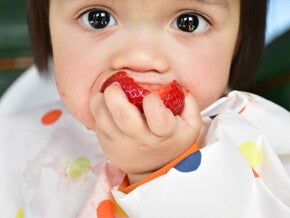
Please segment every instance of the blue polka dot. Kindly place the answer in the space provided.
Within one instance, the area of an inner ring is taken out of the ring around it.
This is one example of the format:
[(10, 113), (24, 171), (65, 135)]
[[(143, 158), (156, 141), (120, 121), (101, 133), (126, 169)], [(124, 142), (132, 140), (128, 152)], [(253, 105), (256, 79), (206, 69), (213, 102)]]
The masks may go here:
[(180, 162), (174, 167), (175, 169), (181, 172), (190, 172), (194, 171), (200, 166), (201, 162), (201, 158), (202, 156), (200, 151), (198, 151), (190, 155)]
[(219, 115), (217, 114), (216, 115), (208, 116), (213, 120)]

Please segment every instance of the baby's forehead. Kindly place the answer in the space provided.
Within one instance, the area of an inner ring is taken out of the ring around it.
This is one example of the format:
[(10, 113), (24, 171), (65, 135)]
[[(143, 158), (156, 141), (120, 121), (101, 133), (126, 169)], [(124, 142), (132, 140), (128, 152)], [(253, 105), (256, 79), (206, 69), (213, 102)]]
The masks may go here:
[(207, 4), (214, 4), (221, 5), (225, 7), (229, 7), (230, 5), (230, 1), (228, 0), (188, 0), (191, 1), (195, 1)]
[[(229, 9), (233, 3), (238, 2), (239, 4), (240, 0), (164, 0), (164, 1), (172, 3), (172, 2), (181, 3), (190, 2), (195, 3), (199, 3), (205, 5), (213, 5)], [(103, 2), (106, 3), (111, 3), (122, 2), (122, 4), (129, 4), (135, 2), (140, 2), (140, 3), (145, 0), (48, 0), (51, 2), (53, 1), (58, 3), (61, 4), (67, 4), (69, 5), (79, 3), (81, 2), (85, 4), (86, 3), (87, 3), (94, 4), (92, 3), (98, 4)], [(156, 0), (147, 0), (147, 2), (155, 2)]]
[[(180, 2), (184, 1), (193, 2), (197, 2), (205, 4), (210, 4), (221, 5), (225, 7), (229, 7), (231, 2), (236, 0), (230, 0), (232, 1), (226, 0), (165, 0), (169, 2), (175, 2), (173, 1)], [(124, 3), (128, 3), (134, 1), (145, 1), (143, 0), (132, 0), (128, 1), (124, 0), (48, 0), (51, 1), (55, 1), (61, 3), (74, 3), (79, 2), (90, 3), (111, 2), (121, 1)], [(153, 2), (156, 0), (152, 0)], [(239, 1), (241, 0), (237, 0)]]

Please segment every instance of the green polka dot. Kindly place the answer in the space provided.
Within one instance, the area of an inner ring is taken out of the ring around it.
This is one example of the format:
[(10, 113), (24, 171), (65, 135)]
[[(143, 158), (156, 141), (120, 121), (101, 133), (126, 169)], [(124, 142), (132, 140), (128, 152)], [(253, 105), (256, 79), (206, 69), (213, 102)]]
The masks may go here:
[(24, 218), (24, 210), (21, 208), (19, 208), (16, 214), (15, 218)]
[(261, 153), (259, 149), (255, 143), (250, 141), (249, 142), (245, 142), (238, 147), (239, 149), (239, 150), (247, 160), (251, 166), (251, 167), (255, 168), (256, 167), (260, 164), (261, 158)]
[(80, 178), (83, 174), (89, 170), (91, 166), (91, 163), (89, 159), (82, 157), (73, 161), (69, 166), (69, 167), (68, 171), (71, 178), (76, 179)]

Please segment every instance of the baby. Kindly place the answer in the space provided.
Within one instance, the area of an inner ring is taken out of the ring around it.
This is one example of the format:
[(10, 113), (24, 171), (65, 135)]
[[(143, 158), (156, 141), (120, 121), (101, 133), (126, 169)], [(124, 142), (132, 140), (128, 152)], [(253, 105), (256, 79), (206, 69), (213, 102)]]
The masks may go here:
[[(24, 174), (24, 187), (34, 184), (39, 171), (43, 177), (44, 159), (56, 167), (43, 187), (43, 181), (38, 183), (39, 189), (30, 188), (25, 198), (21, 195), (22, 205), (10, 203), (16, 199), (8, 192), (3, 196), (10, 201), (5, 212), (1, 208), (0, 215), (5, 217), (15, 214), (20, 217), (58, 217), (225, 217), (290, 217), (290, 180), (288, 176), (290, 151), (289, 140), (290, 117), (288, 111), (256, 95), (239, 91), (227, 91), (242, 89), (247, 85), (259, 59), (263, 45), (267, 2), (263, 0), (145, 0), (96, 0), (80, 1), (58, 0), (28, 0), (29, 23), (36, 65), (42, 74), (47, 73), (50, 57), (53, 64), (56, 82), (61, 99), (66, 109), (88, 130), (83, 130), (62, 106), (54, 122), (65, 112), (66, 121), (59, 121), (58, 134), (52, 130), (53, 136), (45, 140), (57, 139), (63, 146), (55, 148), (56, 143), (25, 158), (24, 165), (17, 175)], [(159, 94), (153, 91), (143, 96), (141, 110), (131, 103), (118, 79), (103, 88), (105, 82), (122, 72), (143, 87), (162, 87), (174, 81), (180, 85), (184, 96), (184, 105), (180, 113), (174, 114), (163, 102)], [(93, 167), (90, 161), (81, 157), (70, 164), (67, 171), (70, 178), (59, 180), (61, 165), (60, 149), (65, 156), (69, 153), (89, 155), (97, 164)], [(66, 199), (49, 197), (50, 190), (57, 190)], [(97, 147), (98, 142), (108, 160), (106, 162)], [(30, 171), (27, 162), (34, 162), (34, 169)], [(98, 141), (94, 142), (92, 132), (96, 134)], [(79, 146), (68, 146), (77, 141)], [(50, 203), (45, 208), (44, 201)], [(57, 156), (52, 162), (49, 158)], [(10, 117), (5, 123), (12, 122)], [(95, 156), (102, 156), (97, 161)]]

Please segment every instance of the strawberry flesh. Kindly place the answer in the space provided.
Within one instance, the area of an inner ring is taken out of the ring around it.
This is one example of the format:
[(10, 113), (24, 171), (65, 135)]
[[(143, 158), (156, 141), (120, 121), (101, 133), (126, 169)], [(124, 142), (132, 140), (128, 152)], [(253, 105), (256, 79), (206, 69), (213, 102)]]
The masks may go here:
[(103, 92), (111, 83), (118, 82), (126, 95), (129, 101), (133, 104), (142, 112), (143, 112), (142, 102), (144, 97), (150, 93), (150, 92), (154, 92), (159, 94), (164, 103), (166, 107), (170, 109), (174, 115), (180, 115), (183, 109), (184, 105), (184, 92), (180, 86), (175, 80), (170, 83), (163, 86), (147, 84), (143, 86), (135, 82), (133, 78), (129, 77), (127, 73), (123, 71), (120, 71), (108, 78), (104, 83), (102, 87), (101, 92)]

